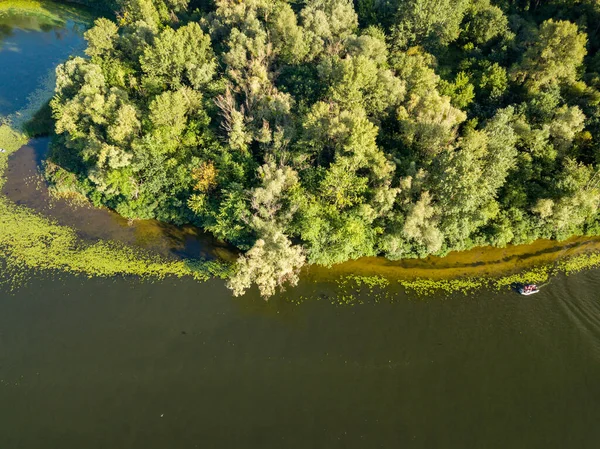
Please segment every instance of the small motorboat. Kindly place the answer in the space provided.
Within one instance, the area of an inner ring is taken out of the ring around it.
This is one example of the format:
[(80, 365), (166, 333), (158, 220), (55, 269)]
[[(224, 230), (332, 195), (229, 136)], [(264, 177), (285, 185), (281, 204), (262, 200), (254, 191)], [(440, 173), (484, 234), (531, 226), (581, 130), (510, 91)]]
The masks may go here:
[(518, 292), (522, 295), (531, 295), (539, 292), (540, 291), (538, 287), (534, 284), (523, 284), (518, 288)]

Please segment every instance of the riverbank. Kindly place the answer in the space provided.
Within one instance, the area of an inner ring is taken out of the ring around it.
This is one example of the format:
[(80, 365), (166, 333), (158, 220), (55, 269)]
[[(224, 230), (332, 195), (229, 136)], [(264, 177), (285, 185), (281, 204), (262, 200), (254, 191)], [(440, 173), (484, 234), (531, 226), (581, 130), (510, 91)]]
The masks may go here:
[(408, 291), (423, 295), (439, 292), (452, 293), (456, 292), (469, 293), (482, 288), (497, 290), (519, 283), (543, 283), (559, 273), (571, 274), (586, 269), (600, 266), (600, 238), (596, 237), (581, 236), (571, 238), (562, 242), (551, 240), (540, 240), (524, 245), (510, 245), (504, 248), (480, 247), (461, 252), (453, 252), (444, 257), (431, 256), (424, 259), (408, 259), (397, 261), (392, 261), (379, 257), (365, 258), (340, 264), (329, 269), (311, 269), (312, 280), (317, 281), (334, 278), (342, 279), (341, 285), (345, 294), (353, 290), (346, 285), (357, 287), (368, 285), (380, 287), (385, 283), (398, 283)]
[[(339, 292), (336, 302), (349, 304), (355, 301), (357, 292), (366, 289), (380, 292), (393, 283), (416, 295), (422, 296), (438, 293), (449, 294), (459, 292), (467, 294), (483, 288), (498, 290), (520, 282), (544, 283), (561, 271), (568, 274), (600, 265), (600, 238), (577, 237), (563, 242), (541, 240), (529, 245), (512, 246), (505, 248), (476, 248), (469, 251), (452, 253), (443, 258), (412, 259), (392, 261), (379, 257), (358, 259), (328, 268), (313, 266), (303, 269), (303, 277), (315, 282), (332, 281), (336, 283)], [(173, 260), (159, 255), (155, 252), (114, 240), (91, 236), (84, 240), (80, 236), (75, 222), (67, 226), (58, 224), (55, 219), (15, 204), (3, 194), (0, 198), (0, 224), (5, 231), (0, 238), (0, 247), (8, 257), (13, 273), (18, 273), (24, 268), (59, 270), (93, 276), (131, 275), (154, 278), (190, 276), (199, 280), (206, 280), (212, 277), (226, 278), (232, 269), (230, 263), (225, 261), (210, 261), (188, 258)], [(4, 125), (0, 129), (0, 146), (8, 151), (0, 154), (0, 190), (5, 186), (9, 156), (27, 142), (26, 136)]]
[[(5, 257), (6, 268), (17, 282), (24, 269), (58, 270), (93, 276), (133, 275), (142, 277), (163, 278), (167, 276), (190, 276), (198, 280), (206, 280), (212, 277), (227, 277), (228, 266), (220, 262), (197, 260), (169, 260), (154, 254), (113, 241), (101, 241), (90, 243), (81, 240), (74, 229), (60, 225), (48, 218), (35, 213), (24, 207), (16, 205), (3, 195), (0, 195), (0, 227), (3, 231), (0, 235), (0, 250)], [(0, 154), (0, 189), (6, 182), (5, 174), (9, 156), (28, 140), (22, 134), (3, 124), (0, 128), (0, 147), (6, 150)]]
[[(125, 233), (106, 229), (101, 222), (82, 233), (84, 214), (70, 213), (70, 221), (64, 222), (42, 210), (28, 208), (27, 200), (7, 198), (3, 193), (0, 197), (0, 225), (4, 231), (0, 237), (0, 248), (7, 257), (7, 263), (17, 279), (24, 268), (59, 270), (91, 276), (133, 275), (142, 277), (189, 276), (203, 281), (213, 276), (225, 278), (231, 273), (232, 251), (227, 258), (218, 256), (213, 260), (204, 260), (204, 249), (214, 244), (207, 239), (200, 241), (201, 233), (158, 222), (142, 221), (135, 223), (141, 234), (154, 233), (153, 238), (159, 241), (175, 234), (187, 234), (179, 240), (178, 245), (194, 245), (193, 251), (180, 247), (169, 247), (172, 242), (161, 242), (164, 251), (160, 253), (150, 246), (142, 247), (135, 242), (121, 238)], [(409, 259), (394, 262), (380, 257), (358, 259), (327, 268), (316, 266), (304, 267), (302, 275), (305, 279), (334, 281), (340, 288), (340, 301), (351, 302), (353, 293), (361, 289), (384, 289), (392, 283), (400, 285), (407, 290), (422, 295), (438, 292), (469, 292), (483, 288), (504, 288), (516, 282), (544, 282), (558, 272), (571, 272), (600, 265), (600, 239), (574, 238), (562, 243), (546, 240), (531, 244), (504, 248), (476, 248), (467, 252), (452, 253), (443, 258)], [(19, 113), (9, 115), (8, 124), (0, 127), (0, 147), (7, 151), (0, 154), (0, 190), (5, 186), (9, 157), (26, 143), (29, 137), (39, 135), (44, 126), (32, 126), (31, 119), (40, 116), (39, 109), (51, 95), (54, 80), (46, 76), (44, 83), (29, 98), (26, 106), (19, 105)], [(58, 23), (74, 16), (85, 22), (86, 13), (70, 12), (69, 6), (31, 0), (0, 2), (0, 11), (14, 11), (18, 8), (26, 16), (42, 15)], [(40, 191), (33, 186), (28, 193), (39, 201)], [(22, 25), (33, 30), (40, 26), (32, 22)], [(34, 161), (30, 172), (38, 172), (38, 161)], [(21, 185), (14, 189), (22, 193), (26, 190), (21, 179)], [(108, 211), (94, 211), (107, 215)], [(41, 114), (45, 121), (49, 118)]]
[[(563, 242), (541, 240), (529, 245), (510, 246), (506, 248), (476, 248), (469, 251), (452, 253), (443, 258), (435, 257), (390, 261), (380, 257), (359, 259), (327, 268), (312, 266), (305, 268), (303, 276), (315, 282), (332, 281), (336, 284), (338, 293), (334, 301), (341, 304), (352, 304), (357, 300), (358, 292), (365, 291), (384, 297), (384, 290), (393, 283), (397, 283), (407, 291), (420, 296), (442, 293), (449, 294), (457, 292), (467, 294), (483, 288), (498, 290), (522, 282), (544, 283), (561, 271), (568, 274), (600, 265), (600, 238), (577, 237)], [(8, 257), (11, 270), (17, 279), (23, 268), (59, 270), (93, 276), (133, 275), (142, 277), (159, 278), (167, 276), (190, 276), (199, 280), (206, 280), (214, 276), (224, 278), (230, 273), (231, 265), (227, 262), (192, 259), (170, 260), (154, 252), (121, 242), (91, 235), (82, 241), (75, 220), (66, 226), (58, 224), (54, 218), (15, 204), (6, 196), (0, 195), (0, 224), (5, 231), (0, 238), (0, 247)], [(28, 140), (26, 136), (4, 125), (0, 129), (0, 146), (7, 151), (0, 154), (0, 190), (5, 186), (9, 155), (19, 150)], [(39, 187), (31, 187), (30, 196), (39, 196)], [(38, 169), (33, 158), (30, 169)]]

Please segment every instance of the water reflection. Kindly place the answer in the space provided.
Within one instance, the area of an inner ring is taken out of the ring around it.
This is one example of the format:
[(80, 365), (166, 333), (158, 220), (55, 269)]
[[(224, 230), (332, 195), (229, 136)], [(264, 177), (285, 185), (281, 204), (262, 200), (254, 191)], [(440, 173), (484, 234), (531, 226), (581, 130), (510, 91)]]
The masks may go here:
[(15, 10), (0, 11), (0, 51), (20, 51), (17, 41), (4, 42), (10, 38), (14, 38), (18, 31), (24, 32), (28, 32), (32, 31), (37, 32), (48, 33), (54, 30), (57, 31), (65, 29), (67, 22), (48, 11), (42, 8), (37, 8), (29, 14), (24, 14)]
[[(43, 6), (33, 6), (27, 2), (23, 3), (23, 10), (4, 9), (0, 0), (0, 66), (4, 69), (0, 70), (0, 116), (9, 116), (13, 119), (18, 117), (18, 112), (27, 108), (29, 103), (37, 109), (51, 96), (52, 88), (48, 89), (43, 80), (53, 75), (55, 67), (71, 55), (80, 53), (84, 47), (83, 33), (91, 19), (90, 14), (77, 12), (66, 6), (52, 3), (42, 2)], [(43, 98), (28, 98), (32, 95), (40, 97), (39, 86), (44, 85)]]

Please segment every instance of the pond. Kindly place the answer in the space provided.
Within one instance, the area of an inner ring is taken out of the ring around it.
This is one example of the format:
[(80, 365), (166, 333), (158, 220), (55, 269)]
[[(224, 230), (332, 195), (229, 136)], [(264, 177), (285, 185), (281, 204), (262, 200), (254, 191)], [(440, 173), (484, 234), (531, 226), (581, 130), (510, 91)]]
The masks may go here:
[[(544, 242), (498, 250), (478, 249), (446, 258), (393, 263), (380, 259), (365, 259), (329, 269), (314, 269), (304, 274), (299, 286), (264, 302), (254, 289), (242, 298), (233, 298), (220, 280), (199, 283), (189, 279), (168, 279), (154, 282), (119, 278), (87, 278), (58, 273), (23, 272), (28, 281), (13, 291), (0, 271), (0, 449), (59, 448), (309, 448), (573, 448), (596, 448), (600, 439), (600, 278), (596, 269), (568, 277), (558, 276), (536, 296), (522, 297), (508, 291), (421, 298), (405, 293), (398, 283), (356, 291), (354, 305), (338, 306), (339, 287), (336, 281), (343, 274), (382, 274), (392, 279), (415, 273), (436, 277), (445, 270), (487, 272), (501, 265), (509, 271), (541, 261), (554, 260), (565, 253), (597, 248), (598, 240), (579, 239), (567, 244)], [(222, 256), (230, 251), (193, 229), (181, 230), (151, 222), (128, 223), (108, 211), (78, 208), (50, 200), (35, 173), (48, 141), (39, 138), (11, 157), (5, 195), (75, 228), (84, 239), (114, 238), (176, 257), (187, 255)], [(31, 14), (14, 14), (0, 24), (0, 115), (21, 111), (55, 64), (82, 48), (82, 24), (71, 19), (37, 26)]]

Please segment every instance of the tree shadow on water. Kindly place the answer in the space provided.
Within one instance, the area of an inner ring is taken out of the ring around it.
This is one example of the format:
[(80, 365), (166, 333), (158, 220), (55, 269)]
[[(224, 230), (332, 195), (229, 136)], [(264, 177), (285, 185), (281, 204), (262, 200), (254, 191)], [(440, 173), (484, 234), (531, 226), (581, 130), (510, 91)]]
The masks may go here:
[(217, 239), (213, 236), (199, 228), (190, 225), (178, 226), (166, 223), (159, 223), (163, 237), (167, 239), (170, 253), (180, 259), (192, 260), (217, 261), (231, 262), (237, 258), (237, 251), (234, 247), (223, 241)]

